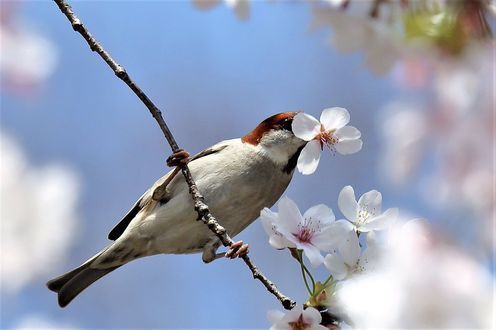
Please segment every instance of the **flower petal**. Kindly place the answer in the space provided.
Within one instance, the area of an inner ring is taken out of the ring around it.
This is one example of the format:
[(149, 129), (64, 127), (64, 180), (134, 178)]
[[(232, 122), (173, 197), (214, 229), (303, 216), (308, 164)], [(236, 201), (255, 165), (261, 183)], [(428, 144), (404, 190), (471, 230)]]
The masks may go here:
[(267, 208), (264, 208), (261, 212), (260, 216), (263, 227), (266, 232), (269, 236), (269, 244), (276, 249), (283, 249), (287, 247), (295, 247), (295, 245), (284, 237), (282, 233), (277, 230), (278, 214), (274, 212)]
[(320, 221), (320, 223), (324, 225), (328, 225), (334, 222), (335, 218), (333, 211), (329, 207), (324, 204), (321, 204), (313, 206), (304, 213), (303, 218), (307, 220), (311, 219), (314, 221)]
[(278, 204), (279, 215), (277, 219), (277, 230), (287, 237), (293, 233), (296, 233), (298, 230), (298, 226), (303, 220), (300, 212), (297, 206), (291, 199), (287, 197), (282, 197)]
[(354, 232), (355, 226), (350, 222), (346, 220), (342, 219), (335, 222), (335, 225), (341, 227), (341, 228), (343, 232), (343, 238), (351, 232)]
[(321, 150), (320, 145), (320, 141), (313, 140), (308, 143), (303, 149), (298, 159), (297, 164), (298, 169), (302, 174), (307, 175), (314, 173), (319, 163)]
[(324, 264), (329, 271), (336, 280), (343, 280), (347, 275), (348, 271), (343, 259), (338, 253), (329, 253), (324, 259)]
[(277, 310), (269, 310), (267, 313), (267, 318), (269, 321), (271, 325), (273, 325), (277, 323), (284, 317), (285, 313), (281, 311)]
[(264, 229), (269, 236), (273, 235), (276, 231), (275, 228), (275, 224), (277, 220), (277, 213), (276, 213), (265, 207), (260, 213), (260, 218)]
[(330, 329), (322, 325), (318, 324), (314, 324), (312, 325), (307, 329), (310, 330), (327, 330)]
[(366, 272), (368, 272), (373, 271), (376, 267), (379, 261), (380, 255), (380, 251), (378, 248), (368, 247), (367, 248), (362, 254), (358, 263), (359, 268), (361, 273)]
[(312, 307), (307, 307), (303, 312), (303, 317), (302, 317), (304, 322), (311, 325), (318, 324), (322, 321), (322, 317), (319, 311), (316, 309)]
[(349, 266), (354, 266), (358, 262), (360, 254), (360, 247), (358, 238), (357, 234), (353, 231), (347, 233), (347, 236), (342, 241), (339, 247), (339, 251), (345, 263)]
[[(298, 320), (300, 316), (303, 312), (303, 306), (301, 305), (297, 305), (287, 313), (284, 317), (282, 321), (285, 322), (285, 325), (288, 325), (289, 322), (294, 322)], [(287, 328), (290, 329), (290, 327)]]
[(360, 138), (361, 136), (361, 132), (356, 128), (352, 126), (344, 126), (343, 128), (337, 129), (334, 135), (340, 139), (338, 140), (355, 140)]
[(390, 226), (396, 219), (398, 215), (398, 208), (390, 208), (380, 215), (375, 217), (372, 217), (361, 226), (359, 228), (360, 232), (365, 232), (373, 230), (383, 230)]
[(334, 107), (332, 108), (324, 109), (320, 117), (320, 121), (326, 130), (337, 129), (344, 127), (348, 123), (350, 119), (349, 113), (346, 109), (339, 107)]
[(269, 244), (274, 248), (279, 250), (282, 249), (289, 247), (290, 248), (295, 248), (296, 246), (295, 244), (287, 239), (281, 234), (282, 235), (271, 235), (269, 239)]
[(312, 116), (304, 113), (298, 113), (294, 118), (292, 124), (292, 130), (294, 135), (299, 138), (306, 141), (310, 141), (315, 138), (315, 137), (320, 131), (321, 126), (319, 121)]
[(324, 260), (324, 259), (321, 254), (317, 247), (316, 247), (311, 244), (304, 244), (298, 245), (297, 243), (297, 247), (303, 249), (304, 253), (307, 257), (314, 268), (322, 264)]
[(371, 248), (371, 247), (375, 248), (379, 248), (384, 245), (384, 241), (385, 239), (378, 235), (378, 232), (376, 231), (371, 230), (366, 233), (366, 242), (367, 248)]
[(337, 152), (343, 155), (347, 155), (355, 153), (361, 150), (363, 144), (362, 140), (358, 139), (356, 140), (341, 140), (337, 142), (334, 146)]
[(339, 194), (338, 201), (338, 206), (340, 210), (347, 219), (353, 222), (356, 221), (358, 206), (355, 195), (354, 190), (351, 186), (345, 186)]
[(381, 193), (376, 190), (372, 190), (362, 195), (358, 201), (358, 206), (359, 210), (362, 210), (372, 214), (372, 216), (378, 215), (381, 213), (382, 197)]
[(346, 237), (347, 230), (346, 230), (340, 225), (334, 222), (328, 226), (319, 233), (316, 233), (312, 239), (312, 244), (322, 251), (328, 252), (338, 248), (343, 238)]

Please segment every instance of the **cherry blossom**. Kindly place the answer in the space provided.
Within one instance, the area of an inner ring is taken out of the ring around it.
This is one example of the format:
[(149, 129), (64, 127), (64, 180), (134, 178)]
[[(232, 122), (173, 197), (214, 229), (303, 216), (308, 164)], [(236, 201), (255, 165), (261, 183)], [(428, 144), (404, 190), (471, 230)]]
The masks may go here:
[(361, 250), (357, 234), (353, 230), (349, 230), (346, 235), (345, 239), (342, 240), (338, 248), (333, 251), (325, 257), (324, 263), (326, 267), (331, 273), (336, 280), (342, 280), (350, 277), (353, 275), (363, 273), (372, 270), (379, 253), (378, 249), (371, 244), (361, 254)]
[(55, 45), (41, 33), (24, 22), (20, 21), (15, 24), (6, 24), (0, 20), (0, 38), (2, 41), (2, 55), (0, 59), (0, 75), (5, 83), (3, 86), (14, 91), (28, 91), (47, 80), (54, 72), (56, 68), (58, 60), (58, 53)]
[(277, 230), (276, 225), (278, 214), (274, 212), (267, 208), (265, 208), (261, 211), (261, 215), (260, 215), (263, 227), (266, 232), (269, 236), (269, 242), (271, 246), (277, 249), (283, 249), (287, 247), (292, 248), (296, 248), (296, 245), (287, 239)]
[(218, 5), (223, 2), (226, 6), (232, 9), (236, 15), (240, 20), (247, 20), (250, 15), (250, 4), (249, 0), (222, 0), (224, 1), (218, 0), (193, 0), (193, 5), (197, 8), (201, 10), (208, 10)]
[(320, 251), (330, 251), (335, 248), (341, 239), (343, 232), (341, 226), (337, 225), (335, 221), (335, 217), (331, 209), (323, 204), (316, 205), (307, 210), (302, 216), (296, 204), (289, 198), (283, 197), (278, 204), (279, 213), (275, 213), (265, 208), (261, 213), (262, 222), (270, 237), (269, 241), (274, 248), (281, 249), (286, 247), (302, 249), (314, 268), (323, 263), (323, 258)]
[(341, 191), (338, 198), (338, 204), (339, 208), (345, 217), (353, 224), (356, 231), (363, 232), (368, 232), (372, 230), (381, 230), (387, 228), (396, 218), (398, 214), (398, 209), (394, 208), (387, 209), (384, 213), (381, 213), (382, 196), (380, 192), (372, 190), (362, 195), (357, 203), (353, 188), (350, 186), (345, 186)]
[(0, 263), (0, 284), (4, 292), (8, 294), (14, 294), (31, 284), (46, 276), (54, 269), (63, 265), (67, 258), (69, 249), (78, 233), (78, 204), (80, 192), (80, 182), (77, 172), (72, 168), (56, 162), (40, 166), (31, 161), (25, 151), (12, 136), (0, 130), (0, 151), (2, 158), (0, 169), (0, 174), (2, 178), (0, 182), (0, 219), (0, 230), (2, 234), (2, 257)]
[(424, 220), (418, 219), (405, 222), (401, 221), (386, 232), (385, 245), (380, 251), (380, 263), (375, 263), (373, 271), (340, 282), (335, 298), (343, 314), (347, 315), (353, 322), (355, 327), (363, 329), (435, 328), (439, 329), (472, 328), (488, 329), (494, 327), (492, 317), (494, 279), (487, 266), (476, 257), (464, 251), (462, 247), (444, 233), (440, 234)]
[(312, 116), (304, 113), (297, 114), (293, 121), (292, 128), (294, 135), (303, 140), (308, 141), (307, 145), (303, 148), (297, 163), (297, 167), (300, 172), (305, 175), (312, 174), (316, 169), (319, 163), (321, 150), (326, 146), (331, 150), (344, 155), (358, 152), (362, 147), (361, 133), (358, 129), (352, 126), (346, 126), (350, 119), (349, 112), (343, 108), (336, 107), (323, 110), (319, 121)]
[(267, 313), (267, 317), (271, 325), (270, 330), (301, 330), (305, 329), (314, 330), (328, 330), (325, 326), (320, 325), (322, 318), (320, 312), (316, 309), (312, 307), (309, 307), (304, 310), (302, 305), (297, 305), (285, 315), (282, 311), (272, 310)]
[[(322, 6), (313, 11), (314, 15), (312, 25), (317, 28), (324, 28), (329, 27), (333, 32), (330, 42), (337, 51), (344, 53), (353, 53), (358, 52), (363, 53), (364, 62), (364, 66), (376, 75), (381, 76), (388, 74), (398, 60), (401, 59), (407, 46), (400, 38), (398, 26), (398, 21), (393, 21), (381, 19), (372, 19), (366, 15), (370, 8), (371, 1), (360, 1), (354, 2), (354, 10), (345, 12), (336, 8), (339, 1), (332, 0), (330, 7)], [(391, 6), (395, 7), (399, 6), (395, 2), (391, 2)]]

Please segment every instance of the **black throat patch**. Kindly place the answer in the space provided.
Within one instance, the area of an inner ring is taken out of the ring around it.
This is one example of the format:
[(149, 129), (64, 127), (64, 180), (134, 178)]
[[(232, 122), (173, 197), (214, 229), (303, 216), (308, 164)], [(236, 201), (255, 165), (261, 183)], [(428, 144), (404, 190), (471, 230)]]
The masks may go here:
[(283, 172), (284, 172), (288, 174), (291, 174), (294, 170), (297, 164), (297, 161), (300, 154), (305, 145), (303, 145), (292, 155), (285, 166), (284, 165)]

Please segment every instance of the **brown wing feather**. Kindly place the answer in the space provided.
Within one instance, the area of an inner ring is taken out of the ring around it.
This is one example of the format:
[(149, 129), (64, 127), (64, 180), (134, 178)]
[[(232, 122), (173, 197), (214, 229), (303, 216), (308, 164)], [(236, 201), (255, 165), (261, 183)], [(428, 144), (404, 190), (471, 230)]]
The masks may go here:
[(108, 235), (108, 239), (113, 240), (115, 240), (120, 237), (134, 217), (137, 215), (142, 208), (142, 207), (141, 203), (142, 199), (141, 197), (135, 204), (132, 208), (115, 227), (112, 229)]

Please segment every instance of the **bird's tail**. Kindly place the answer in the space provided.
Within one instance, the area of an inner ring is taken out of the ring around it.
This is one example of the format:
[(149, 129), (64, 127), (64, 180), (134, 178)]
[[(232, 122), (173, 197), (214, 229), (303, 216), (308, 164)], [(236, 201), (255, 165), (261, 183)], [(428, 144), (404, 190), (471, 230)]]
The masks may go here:
[(58, 295), (58, 302), (60, 307), (65, 307), (79, 294), (90, 285), (102, 277), (121, 266), (123, 264), (117, 265), (113, 265), (107, 268), (102, 268), (100, 264), (98, 268), (93, 268), (94, 261), (104, 253), (108, 249), (104, 249), (96, 255), (80, 266), (66, 273), (47, 282), (47, 288), (59, 294)]

